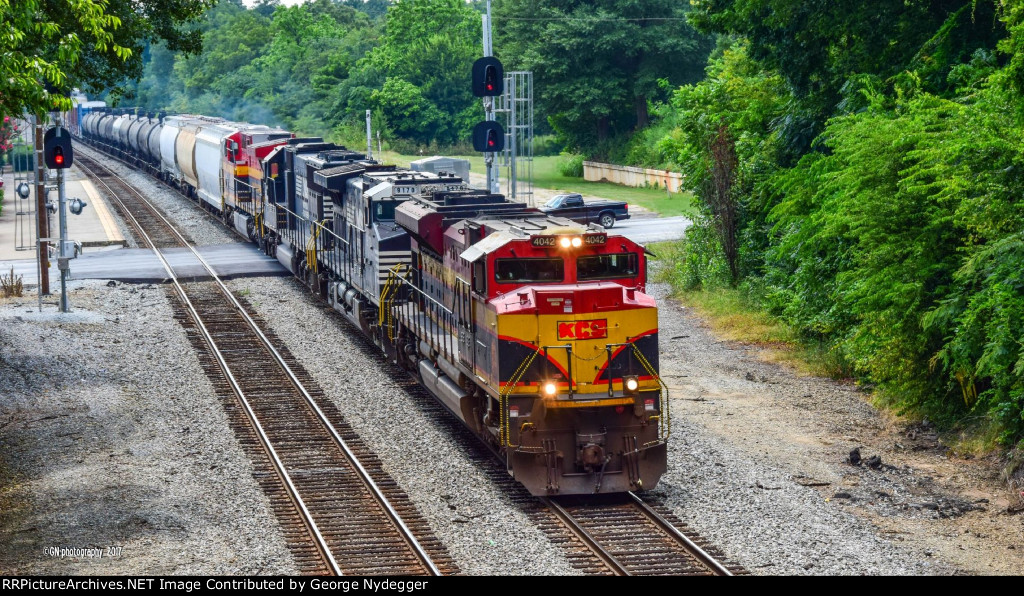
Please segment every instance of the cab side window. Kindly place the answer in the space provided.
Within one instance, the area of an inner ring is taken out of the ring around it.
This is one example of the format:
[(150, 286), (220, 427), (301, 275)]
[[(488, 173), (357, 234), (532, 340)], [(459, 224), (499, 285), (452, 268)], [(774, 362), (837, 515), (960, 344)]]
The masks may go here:
[(560, 258), (520, 258), (516, 259), (495, 259), (495, 281), (502, 283), (550, 282), (561, 282), (564, 278), (564, 261)]

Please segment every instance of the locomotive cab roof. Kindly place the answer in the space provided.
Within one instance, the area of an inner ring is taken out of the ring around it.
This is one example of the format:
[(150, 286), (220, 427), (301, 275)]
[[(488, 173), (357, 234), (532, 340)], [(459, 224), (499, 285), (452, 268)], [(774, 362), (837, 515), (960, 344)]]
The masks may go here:
[(491, 216), (483, 216), (465, 220), (449, 228), (445, 235), (462, 243), (466, 243), (465, 239), (483, 238), (470, 244), (460, 256), (464, 260), (473, 262), (515, 240), (529, 240), (534, 237), (561, 236), (565, 235), (580, 236), (586, 234), (603, 233), (603, 229), (584, 225), (565, 218), (538, 214), (523, 214), (511, 217)]

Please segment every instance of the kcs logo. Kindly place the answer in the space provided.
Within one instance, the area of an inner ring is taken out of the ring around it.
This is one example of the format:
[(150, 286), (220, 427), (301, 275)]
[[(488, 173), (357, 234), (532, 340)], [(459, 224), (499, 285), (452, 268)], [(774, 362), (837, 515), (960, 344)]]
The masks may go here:
[(600, 320), (590, 320), (578, 321), (558, 322), (557, 327), (557, 335), (559, 340), (582, 340), (607, 338), (607, 319)]

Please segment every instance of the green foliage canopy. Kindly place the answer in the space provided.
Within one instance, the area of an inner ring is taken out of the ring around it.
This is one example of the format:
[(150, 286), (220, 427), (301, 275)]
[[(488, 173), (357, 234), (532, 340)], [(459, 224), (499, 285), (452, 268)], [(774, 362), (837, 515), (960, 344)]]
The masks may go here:
[[(827, 345), (861, 380), (881, 387), (881, 396), (900, 407), (948, 422), (967, 419), (985, 420), (1011, 442), (1024, 437), (1024, 183), (1024, 108), (1021, 52), (1024, 33), (1022, 3), (906, 3), (906, 9), (879, 4), (884, 23), (860, 13), (824, 15), (817, 3), (734, 1), (698, 3), (700, 26), (743, 33), (710, 63), (706, 81), (679, 89), (672, 98), (678, 126), (660, 142), (666, 150), (677, 152), (692, 188), (701, 195), (701, 182), (713, 169), (708, 148), (716, 127), (727, 126), (734, 137), (740, 162), (735, 200), (741, 207), (740, 236), (741, 288), (810, 339)], [(707, 243), (716, 222), (706, 211), (680, 275), (694, 285), (724, 283), (720, 242)], [(805, 143), (794, 142), (792, 122), (807, 120), (818, 123)], [(814, 47), (802, 56), (793, 43)], [(890, 48), (896, 39), (910, 47)]]
[(151, 0), (0, 0), (0, 113), (18, 115), (24, 110), (38, 114), (70, 107), (68, 95), (73, 88), (93, 89), (114, 88), (127, 77), (137, 77), (142, 71), (142, 51), (150, 40), (162, 40), (173, 50), (189, 53), (200, 50), (200, 37), (184, 26), (199, 18), (214, 0), (174, 0), (170, 2)]
[(474, 122), (480, 118), (482, 110), (470, 91), (470, 74), (473, 61), (481, 55), (481, 16), (461, 0), (400, 0), (388, 10), (381, 42), (367, 56), (363, 68), (371, 69), (384, 79), (383, 85), (369, 97), (376, 108), (381, 110), (400, 136), (424, 142), (436, 141), (451, 144), (468, 137)]
[(509, 69), (533, 71), (539, 110), (572, 147), (591, 154), (595, 145), (606, 142), (611, 136), (647, 126), (649, 120), (648, 103), (666, 95), (661, 80), (677, 85), (700, 80), (712, 43), (711, 38), (696, 32), (686, 21), (688, 4), (672, 0), (639, 1), (635, 0), (560, 0), (539, 2), (535, 0), (495, 0), (496, 52)]

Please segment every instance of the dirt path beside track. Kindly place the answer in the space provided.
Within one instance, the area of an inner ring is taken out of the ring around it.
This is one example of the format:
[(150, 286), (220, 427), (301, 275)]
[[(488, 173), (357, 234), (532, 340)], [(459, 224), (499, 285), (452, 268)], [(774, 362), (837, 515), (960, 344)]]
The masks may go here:
[[(691, 310), (666, 297), (668, 287), (655, 283), (648, 289), (660, 299), (661, 371), (671, 390), (675, 420), (709, 435), (785, 481), (779, 485), (755, 480), (740, 489), (770, 500), (796, 486), (815, 493), (821, 505), (863, 520), (879, 538), (922, 561), (933, 561), (937, 573), (1024, 574), (1024, 514), (1014, 512), (1019, 502), (999, 476), (1001, 462), (997, 458), (967, 459), (955, 456), (938, 441), (936, 430), (926, 423), (910, 423), (878, 411), (869, 402), (869, 396), (853, 384), (802, 375), (787, 367), (766, 361), (759, 347), (719, 341)], [(710, 532), (730, 554), (728, 530)], [(824, 554), (838, 546), (826, 540), (816, 547)], [(850, 463), (852, 450), (859, 449), (860, 463)], [(765, 573), (785, 572), (766, 563)], [(882, 572), (865, 566), (863, 573)]]

